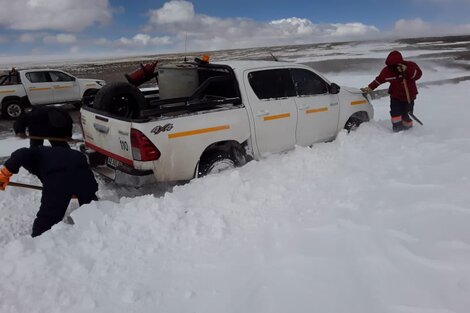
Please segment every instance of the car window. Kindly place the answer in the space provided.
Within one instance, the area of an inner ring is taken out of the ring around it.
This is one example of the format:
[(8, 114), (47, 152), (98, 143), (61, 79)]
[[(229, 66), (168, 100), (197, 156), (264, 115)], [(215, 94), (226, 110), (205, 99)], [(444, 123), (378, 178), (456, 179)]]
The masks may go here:
[(49, 75), (48, 77), (47, 72), (28, 72), (27, 74), (26, 72), (26, 77), (30, 82), (35, 83), (39, 83), (50, 82)]
[(320, 94), (324, 94), (328, 92), (328, 88), (327, 84), (323, 79), (313, 72), (305, 69), (291, 69), (292, 77), (298, 96), (304, 96)]
[(296, 96), (294, 85), (290, 74), (288, 69), (274, 69), (270, 70), (265, 70), (250, 72), (248, 75), (248, 79), (251, 87), (258, 98), (262, 100), (271, 99), (283, 98)]
[(73, 77), (62, 72), (54, 71), (50, 71), (49, 74), (53, 82), (61, 82), (74, 81), (75, 79)]

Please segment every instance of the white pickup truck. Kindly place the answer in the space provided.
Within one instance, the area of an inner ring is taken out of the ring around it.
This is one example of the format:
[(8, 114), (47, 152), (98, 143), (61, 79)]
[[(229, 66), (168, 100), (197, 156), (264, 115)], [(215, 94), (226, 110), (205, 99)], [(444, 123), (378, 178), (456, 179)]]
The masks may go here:
[(60, 70), (48, 69), (33, 69), (29, 70), (19, 70), (15, 72), (0, 76), (0, 103), (2, 116), (6, 118), (16, 118), (23, 112), (26, 107), (33, 105), (39, 105), (63, 103), (72, 103), (78, 106), (82, 104), (91, 101), (98, 90), (105, 85), (105, 81), (94, 79), (80, 79)]
[(95, 170), (120, 184), (137, 185), (159, 182), (187, 180), (241, 165), (252, 159), (259, 159), (269, 154), (282, 152), (291, 149), (296, 145), (308, 146), (318, 142), (333, 140), (342, 129), (350, 130), (373, 118), (373, 110), (368, 97), (364, 96), (359, 89), (343, 87), (329, 81), (321, 74), (302, 64), (272, 61), (229, 61), (221, 63), (207, 63), (203, 62), (174, 64), (158, 67), (159, 98), (146, 102), (135, 87), (128, 85), (107, 85), (97, 93), (93, 108), (84, 106), (81, 110), (81, 119), (85, 143), (82, 149), (88, 156)]

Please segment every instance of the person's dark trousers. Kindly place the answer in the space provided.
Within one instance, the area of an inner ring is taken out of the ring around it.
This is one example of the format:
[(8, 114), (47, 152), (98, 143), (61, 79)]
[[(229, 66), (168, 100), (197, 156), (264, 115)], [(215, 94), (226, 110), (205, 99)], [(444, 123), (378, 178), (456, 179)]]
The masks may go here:
[(393, 98), (391, 98), (390, 107), (390, 113), (393, 127), (394, 131), (399, 131), (404, 129), (408, 129), (412, 127), (413, 122), (409, 115), (410, 111), (412, 114), (414, 107), (414, 101), (411, 101), (410, 103)]
[[(62, 188), (58, 185), (50, 185), (44, 187), (41, 200), (41, 205), (33, 224), (32, 233), (32, 238), (40, 235), (46, 231), (52, 228), (52, 226), (58, 223), (63, 219), (70, 201), (74, 194), (71, 192)], [(98, 199), (97, 198), (94, 192), (80, 192), (76, 194), (80, 206), (91, 202)]]

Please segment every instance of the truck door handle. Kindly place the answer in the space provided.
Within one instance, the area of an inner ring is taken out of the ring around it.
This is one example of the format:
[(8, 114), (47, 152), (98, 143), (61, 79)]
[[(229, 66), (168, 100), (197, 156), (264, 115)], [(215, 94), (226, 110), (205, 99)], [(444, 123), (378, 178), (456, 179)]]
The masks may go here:
[(305, 110), (309, 108), (309, 106), (307, 105), (299, 105), (298, 109), (299, 107), (299, 110)]
[(269, 115), (269, 111), (265, 110), (260, 110), (262, 111), (258, 111), (256, 115), (257, 116), (259, 117)]
[(339, 104), (338, 102), (333, 102), (335, 103), (331, 103), (330, 106), (335, 106)]
[(109, 131), (109, 127), (105, 126), (95, 123), (93, 125), (96, 131), (101, 132), (99, 133), (107, 134)]

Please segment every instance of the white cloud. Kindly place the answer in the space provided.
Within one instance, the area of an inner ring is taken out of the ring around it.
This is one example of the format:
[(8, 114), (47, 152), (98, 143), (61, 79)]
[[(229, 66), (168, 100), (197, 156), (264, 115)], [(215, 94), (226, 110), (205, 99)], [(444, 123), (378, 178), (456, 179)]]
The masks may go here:
[(0, 0), (0, 26), (11, 29), (18, 30), (47, 30), (70, 31), (80, 31), (89, 26), (95, 24), (108, 23), (112, 18), (111, 9), (108, 0), (82, 0), (78, 1), (74, 0)]
[(277, 27), (282, 30), (283, 33), (287, 34), (309, 35), (315, 33), (316, 26), (308, 19), (294, 17), (292, 18), (283, 19), (271, 21), (269, 24), (273, 26)]
[(470, 24), (455, 25), (441, 24), (437, 24), (426, 22), (419, 18), (408, 20), (402, 19), (397, 21), (394, 26), (393, 33), (401, 37), (426, 36), (453, 35), (466, 34), (470, 33)]
[(115, 42), (117, 44), (121, 46), (128, 46), (133, 47), (138, 46), (142, 47), (149, 46), (168, 45), (172, 43), (172, 39), (168, 36), (156, 37), (152, 37), (146, 34), (138, 34), (131, 38), (121, 37), (120, 39)]
[(150, 22), (157, 24), (166, 24), (171, 23), (184, 22), (193, 19), (195, 15), (193, 3), (182, 0), (172, 0), (164, 4), (162, 8), (155, 10), (150, 10)]
[(310, 20), (306, 18), (293, 17), (265, 22), (260, 22), (247, 18), (221, 18), (195, 13), (194, 7), (191, 2), (183, 0), (173, 0), (166, 3), (159, 9), (150, 11), (148, 23), (144, 29), (146, 33), (152, 34), (163, 33), (172, 37), (174, 42), (179, 46), (175, 49), (182, 49), (185, 45), (185, 40), (189, 50), (206, 50), (248, 47), (270, 45), (297, 44), (336, 40), (347, 40), (353, 38), (367, 39), (376, 36), (379, 32), (376, 27), (359, 23), (335, 24), (315, 24)]
[(379, 30), (376, 26), (371, 26), (360, 23), (347, 23), (345, 24), (332, 24), (333, 30), (330, 34), (335, 37), (350, 38), (361, 36), (367, 36), (371, 34), (379, 34)]
[(54, 43), (63, 44), (71, 44), (76, 42), (77, 40), (76, 36), (71, 34), (59, 34), (55, 35), (50, 35), (46, 36), (43, 38), (43, 42), (49, 44), (56, 44)]

